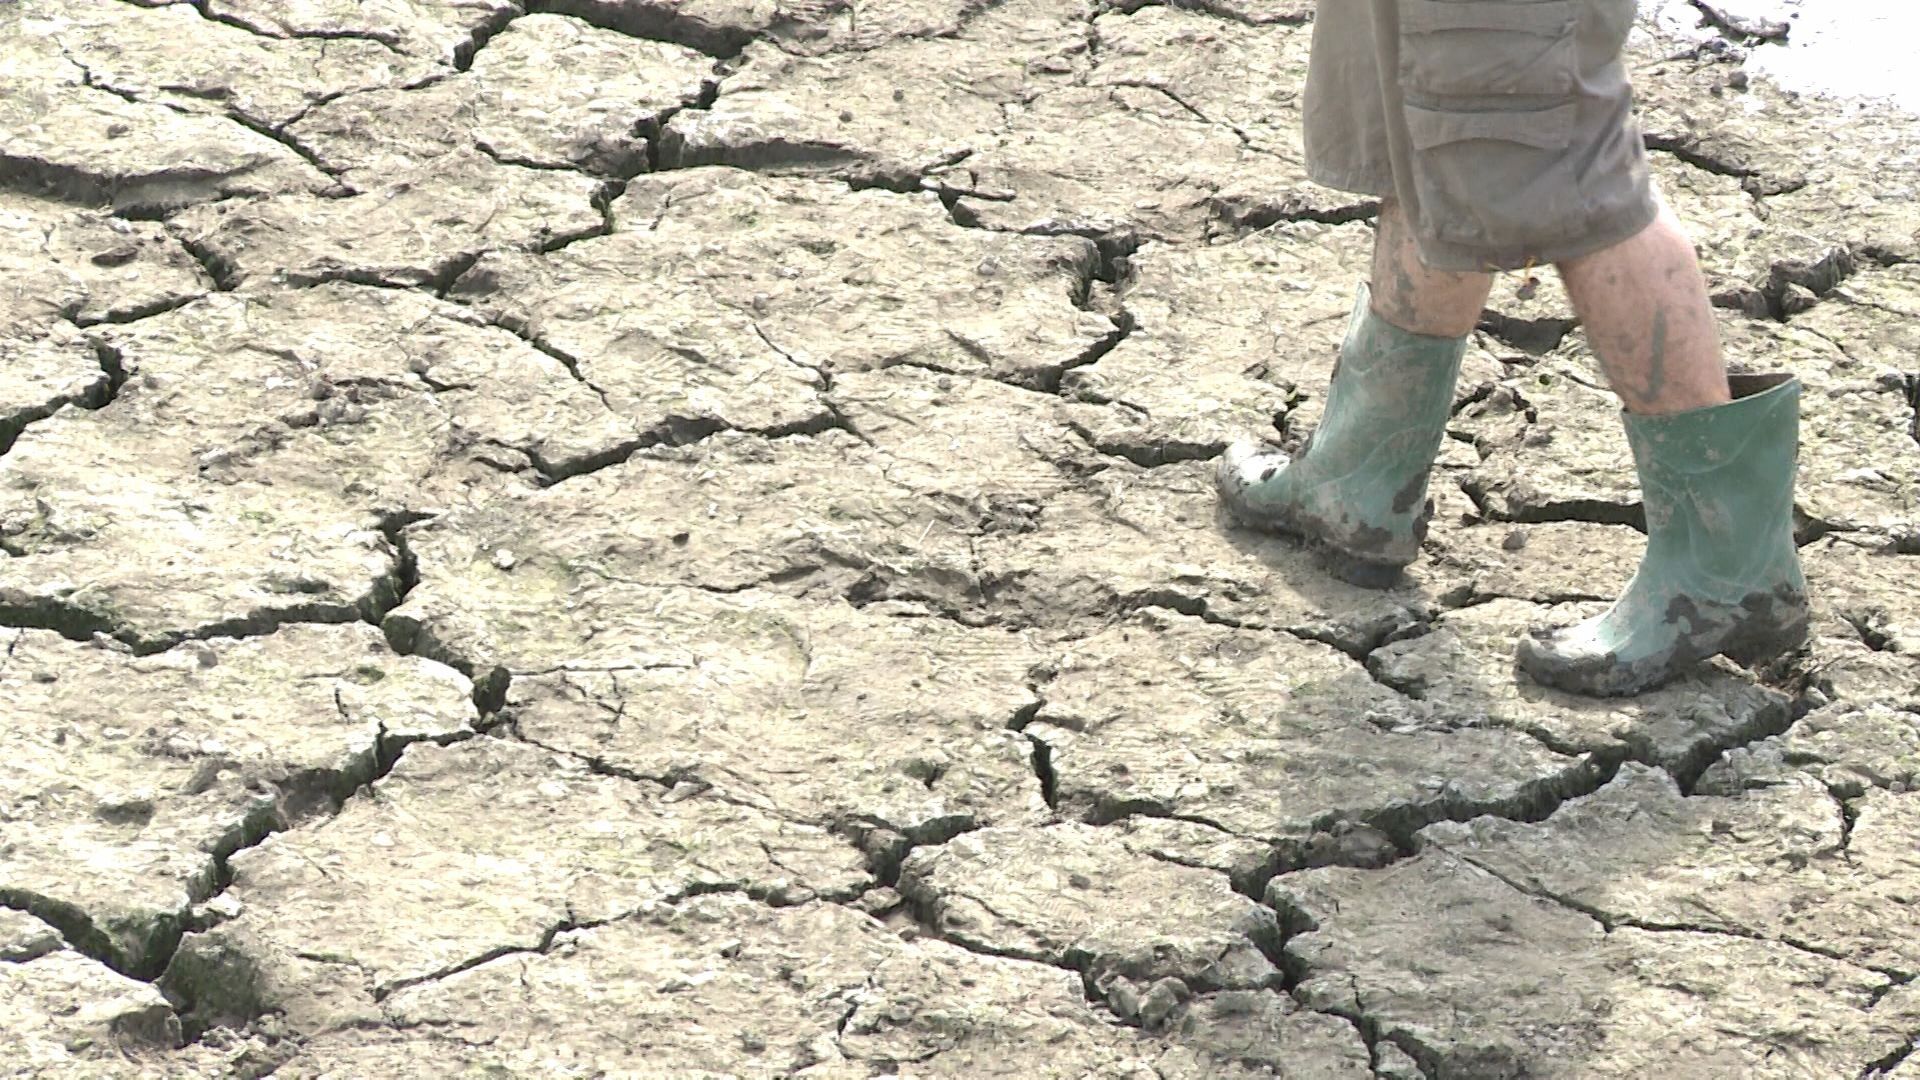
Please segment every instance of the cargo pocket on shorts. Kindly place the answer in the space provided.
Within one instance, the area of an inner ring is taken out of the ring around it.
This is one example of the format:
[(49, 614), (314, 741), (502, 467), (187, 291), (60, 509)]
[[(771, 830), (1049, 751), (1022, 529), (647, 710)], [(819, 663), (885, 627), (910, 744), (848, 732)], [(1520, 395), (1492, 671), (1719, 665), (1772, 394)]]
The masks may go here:
[(1576, 106), (1570, 101), (1549, 108), (1526, 111), (1454, 111), (1406, 105), (1405, 117), (1413, 153), (1412, 178), (1424, 228), (1438, 239), (1499, 254), (1528, 253), (1585, 227), (1580, 187), (1569, 151), (1576, 120)]
[(1400, 0), (1400, 73), (1403, 91), (1414, 96), (1570, 95), (1573, 91), (1578, 60), (1576, 39), (1581, 0)]
[(1399, 0), (1400, 80), (1411, 153), (1412, 185), (1420, 203), (1421, 229), (1434, 237), (1501, 261), (1536, 250), (1582, 226), (1577, 181), (1568, 155), (1575, 131), (1580, 27), (1583, 7), (1594, 0)]

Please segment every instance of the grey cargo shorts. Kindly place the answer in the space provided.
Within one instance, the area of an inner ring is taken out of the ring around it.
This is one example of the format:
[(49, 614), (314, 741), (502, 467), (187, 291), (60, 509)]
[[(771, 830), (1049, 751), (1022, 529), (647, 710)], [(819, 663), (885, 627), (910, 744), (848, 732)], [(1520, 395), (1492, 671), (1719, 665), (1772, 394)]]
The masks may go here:
[(1333, 188), (1398, 199), (1408, 214), (1424, 261), (1436, 269), (1490, 271), (1557, 262), (1604, 249), (1641, 231), (1658, 211), (1621, 54), (1638, 0), (1319, 0), (1304, 104), (1307, 163), (1313, 180)]

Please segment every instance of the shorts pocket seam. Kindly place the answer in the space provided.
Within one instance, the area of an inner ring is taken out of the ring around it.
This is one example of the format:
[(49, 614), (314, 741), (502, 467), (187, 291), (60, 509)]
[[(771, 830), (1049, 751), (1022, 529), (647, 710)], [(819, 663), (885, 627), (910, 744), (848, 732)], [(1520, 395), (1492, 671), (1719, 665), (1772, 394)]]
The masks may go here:
[(1578, 24), (1578, 5), (1572, 0), (1473, 0), (1469, 2), (1444, 2), (1440, 0), (1403, 0), (1401, 11), (1401, 33), (1433, 33), (1480, 30), (1522, 33), (1555, 38), (1573, 34)]
[(1424, 96), (1571, 95), (1575, 88), (1578, 59), (1579, 5), (1573, 0), (1470, 0), (1464, 3), (1435, 0), (1399, 0), (1400, 76), (1405, 92)]
[(1457, 142), (1481, 140), (1515, 143), (1546, 151), (1562, 151), (1571, 145), (1578, 114), (1577, 103), (1569, 101), (1544, 109), (1492, 111), (1449, 110), (1405, 103), (1404, 107), (1410, 139), (1415, 149), (1423, 151)]
[(1579, 185), (1569, 156), (1578, 117), (1578, 106), (1572, 101), (1535, 110), (1473, 111), (1405, 106), (1406, 127), (1414, 150), (1413, 181), (1426, 228), (1441, 239), (1477, 247), (1524, 248), (1560, 240), (1584, 227), (1584, 218), (1563, 200), (1578, 200)]

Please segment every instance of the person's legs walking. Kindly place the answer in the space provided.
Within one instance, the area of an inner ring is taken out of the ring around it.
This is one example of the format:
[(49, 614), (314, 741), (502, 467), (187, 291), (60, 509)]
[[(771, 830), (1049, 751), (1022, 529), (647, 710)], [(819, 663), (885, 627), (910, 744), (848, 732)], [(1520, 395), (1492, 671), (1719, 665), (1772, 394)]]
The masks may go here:
[(1631, 693), (1658, 684), (1698, 658), (1724, 652), (1750, 661), (1792, 646), (1805, 634), (1805, 591), (1790, 531), (1799, 385), (1787, 375), (1726, 377), (1705, 288), (1688, 241), (1654, 195), (1620, 57), (1637, 0), (1476, 1), (1373, 0), (1322, 6), (1316, 17), (1305, 105), (1309, 172), (1322, 184), (1384, 197), (1369, 296), (1363, 291), (1334, 374), (1322, 422), (1297, 460), (1238, 443), (1220, 461), (1216, 483), (1227, 508), (1244, 523), (1304, 535), (1377, 571), (1411, 562), (1424, 531), (1426, 478), (1443, 434), (1462, 352), (1494, 271), (1550, 263), (1559, 267), (1604, 370), (1621, 396), (1647, 513), (1648, 553), (1625, 595), (1603, 616), (1563, 631), (1539, 632), (1522, 643), (1520, 661), (1539, 681), (1590, 693)]
[(1244, 525), (1304, 537), (1334, 556), (1329, 567), (1352, 582), (1384, 585), (1417, 555), (1428, 516), (1425, 485), (1448, 418), (1466, 335), (1477, 320), (1492, 279), (1484, 273), (1433, 270), (1421, 256), (1403, 190), (1404, 137), (1394, 134), (1400, 107), (1395, 14), (1358, 1), (1323, 5), (1316, 14), (1304, 107), (1308, 163), (1314, 179), (1329, 186), (1381, 196), (1369, 288), (1361, 289), (1332, 377), (1321, 421), (1299, 456), (1291, 459), (1254, 440), (1235, 443), (1218, 462), (1216, 485), (1225, 508)]

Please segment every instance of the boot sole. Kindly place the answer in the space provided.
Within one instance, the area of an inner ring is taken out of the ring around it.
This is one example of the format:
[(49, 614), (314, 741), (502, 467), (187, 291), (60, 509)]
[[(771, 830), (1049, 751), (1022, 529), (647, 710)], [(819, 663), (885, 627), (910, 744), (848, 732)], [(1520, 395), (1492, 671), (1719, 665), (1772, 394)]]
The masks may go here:
[(1408, 563), (1383, 562), (1362, 557), (1345, 550), (1283, 518), (1258, 515), (1236, 509), (1232, 503), (1222, 498), (1221, 505), (1230, 521), (1247, 530), (1292, 541), (1315, 556), (1316, 560), (1329, 575), (1348, 584), (1372, 590), (1387, 590), (1404, 582), (1404, 571)]
[(1590, 697), (1629, 697), (1655, 690), (1695, 669), (1699, 664), (1719, 654), (1751, 671), (1804, 645), (1810, 628), (1804, 613), (1787, 625), (1734, 635), (1711, 651), (1685, 653), (1664, 664), (1635, 671), (1632, 666), (1610, 659), (1575, 662), (1560, 661), (1549, 654), (1529, 654), (1524, 638), (1518, 652), (1519, 665), (1537, 683), (1555, 689)]

